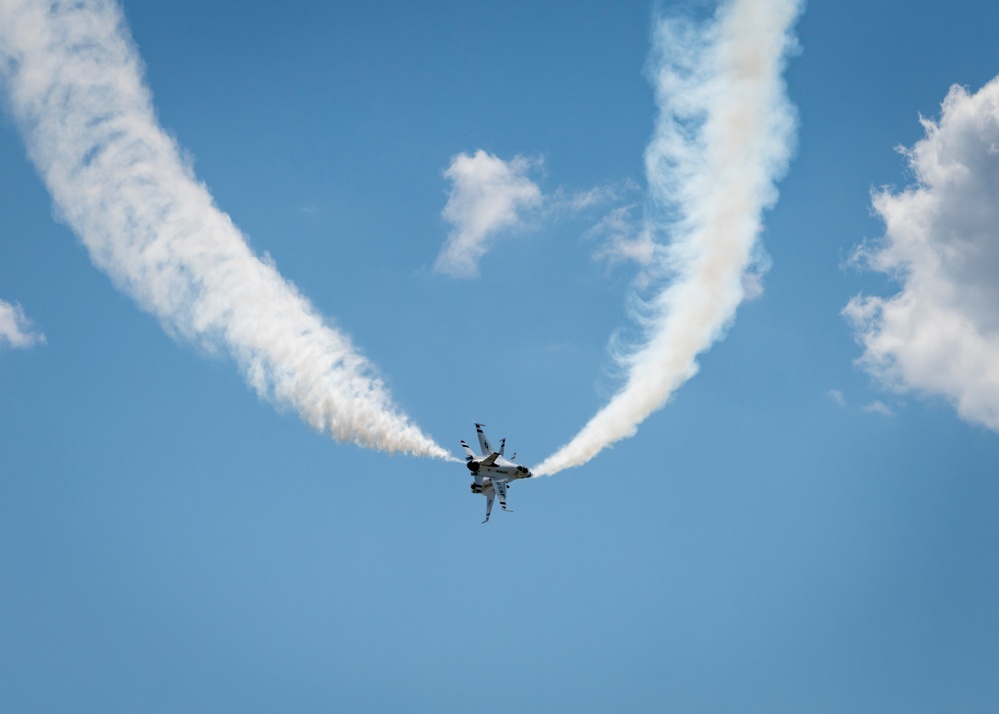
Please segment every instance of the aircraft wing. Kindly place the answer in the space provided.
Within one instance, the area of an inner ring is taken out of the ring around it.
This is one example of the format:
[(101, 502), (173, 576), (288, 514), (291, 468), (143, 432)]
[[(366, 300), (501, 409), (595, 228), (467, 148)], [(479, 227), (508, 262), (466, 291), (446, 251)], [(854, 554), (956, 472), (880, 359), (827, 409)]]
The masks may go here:
[(492, 453), (487, 457), (479, 462), (481, 466), (493, 466), (500, 454), (497, 453)]

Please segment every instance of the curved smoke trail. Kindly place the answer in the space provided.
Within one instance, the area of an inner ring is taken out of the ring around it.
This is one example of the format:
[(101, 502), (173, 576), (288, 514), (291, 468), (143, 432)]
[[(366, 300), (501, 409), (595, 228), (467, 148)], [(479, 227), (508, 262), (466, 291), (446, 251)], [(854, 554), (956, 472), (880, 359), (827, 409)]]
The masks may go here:
[(651, 65), (659, 113), (655, 132), (644, 157), (650, 193), (644, 229), (657, 245), (650, 277), (663, 287), (638, 316), (645, 333), (643, 343), (621, 359), (628, 372), (624, 385), (572, 440), (538, 466), (534, 473), (549, 474), (586, 463), (604, 448), (633, 435), (644, 418), (663, 406), (674, 392), (697, 371), (696, 357), (721, 336), (745, 296), (744, 280), (750, 276), (757, 255), (762, 211), (776, 201), (775, 181), (786, 171), (794, 136), (795, 116), (781, 77), (788, 52), (796, 45), (790, 29), (800, 10), (801, 0), (732, 0), (721, 7), (711, 22), (702, 24), (674, 18), (658, 21)]
[(373, 449), (449, 459), (448, 453), (417, 428), (395, 406), (373, 368), (343, 333), (326, 324), (311, 304), (268, 263), (255, 256), (243, 236), (182, 159), (178, 147), (157, 123), (149, 90), (143, 85), (142, 66), (119, 9), (112, 0), (0, 0), (0, 67), (8, 92), (10, 109), (19, 126), (31, 158), (49, 190), (59, 213), (81, 238), (96, 265), (109, 274), (117, 286), (158, 317), (169, 332), (215, 350), (227, 350), (238, 363), (251, 386), (262, 396), (295, 409), (308, 424), (336, 438)]

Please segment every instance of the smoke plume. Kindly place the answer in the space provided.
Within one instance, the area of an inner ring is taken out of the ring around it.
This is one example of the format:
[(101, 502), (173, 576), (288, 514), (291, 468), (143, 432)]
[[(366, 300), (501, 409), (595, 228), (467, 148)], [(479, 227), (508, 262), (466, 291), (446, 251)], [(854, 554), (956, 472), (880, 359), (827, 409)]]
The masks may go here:
[(745, 295), (762, 252), (758, 242), (762, 211), (777, 201), (775, 182), (785, 173), (793, 145), (795, 113), (787, 98), (782, 73), (788, 52), (796, 46), (791, 27), (800, 10), (801, 0), (731, 0), (720, 7), (710, 22), (698, 23), (687, 19), (667, 18), (657, 21), (650, 67), (659, 112), (654, 133), (645, 155), (648, 190), (644, 229), (655, 245), (649, 274), (658, 289), (635, 316), (643, 330), (642, 342), (618, 359), (627, 372), (622, 387), (570, 442), (534, 469), (537, 474), (553, 474), (568, 467), (584, 464), (605, 448), (636, 433), (638, 424), (668, 401), (674, 391), (697, 372), (696, 357), (721, 337)]
[(156, 315), (170, 334), (233, 355), (250, 385), (263, 397), (294, 408), (308, 424), (340, 440), (386, 451), (450, 459), (448, 454), (395, 407), (373, 368), (343, 333), (327, 324), (310, 303), (269, 264), (256, 257), (230, 218), (216, 207), (206, 187), (196, 179), (174, 141), (157, 123), (150, 93), (143, 81), (142, 64), (117, 5), (110, 0), (0, 0), (0, 68), (8, 94), (8, 106), (23, 136), (31, 159), (52, 195), (58, 214), (80, 237), (95, 264), (144, 309)]

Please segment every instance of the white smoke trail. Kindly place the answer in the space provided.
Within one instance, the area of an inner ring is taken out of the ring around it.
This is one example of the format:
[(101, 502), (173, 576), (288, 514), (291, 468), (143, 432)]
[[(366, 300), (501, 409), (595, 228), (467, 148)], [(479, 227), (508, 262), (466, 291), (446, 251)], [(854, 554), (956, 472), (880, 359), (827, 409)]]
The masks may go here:
[(159, 318), (170, 333), (196, 342), (212, 351), (227, 350), (239, 364), (250, 385), (262, 396), (295, 409), (308, 424), (337, 438), (371, 448), (447, 459), (452, 457), (399, 412), (371, 366), (345, 335), (325, 323), (310, 303), (269, 264), (257, 258), (229, 217), (216, 207), (206, 187), (196, 179), (174, 142), (157, 123), (150, 93), (143, 83), (141, 62), (117, 5), (111, 0), (0, 0), (0, 67), (9, 96), (9, 108), (22, 132), (30, 157), (47, 186), (61, 216), (81, 238), (96, 265), (108, 273), (118, 287)]
[(664, 405), (677, 388), (697, 372), (696, 356), (719, 339), (745, 295), (744, 281), (758, 256), (762, 211), (776, 201), (775, 181), (786, 171), (793, 141), (795, 116), (781, 76), (788, 52), (796, 46), (790, 29), (800, 10), (802, 0), (731, 0), (720, 7), (711, 22), (700, 24), (676, 18), (662, 19), (657, 24), (651, 65), (659, 114), (655, 132), (644, 157), (650, 192), (644, 228), (656, 244), (651, 276), (662, 288), (644, 307), (639, 319), (645, 333), (642, 344), (620, 359), (628, 371), (624, 385), (572, 440), (536, 467), (535, 474), (550, 474), (587, 462), (604, 448), (633, 435), (644, 418)]

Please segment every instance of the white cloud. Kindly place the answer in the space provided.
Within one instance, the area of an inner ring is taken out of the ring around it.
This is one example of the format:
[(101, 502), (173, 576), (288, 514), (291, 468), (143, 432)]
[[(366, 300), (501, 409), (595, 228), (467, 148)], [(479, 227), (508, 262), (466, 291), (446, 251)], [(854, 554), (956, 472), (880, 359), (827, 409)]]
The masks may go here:
[(603, 204), (618, 202), (627, 194), (631, 194), (639, 190), (638, 184), (627, 178), (622, 182), (615, 184), (607, 184), (598, 186), (582, 191), (571, 193), (561, 189), (557, 190), (552, 198), (546, 197), (546, 202), (550, 203), (549, 212), (555, 212), (566, 211), (570, 213), (578, 213)]
[(457, 277), (476, 277), (479, 273), (479, 261), (489, 249), (489, 242), (500, 230), (516, 226), (520, 221), (521, 212), (538, 207), (544, 199), (541, 190), (527, 175), (534, 163), (520, 155), (508, 162), (479, 149), (474, 155), (458, 154), (444, 174), (452, 183), (447, 203), (441, 215), (454, 227), (435, 263), (435, 270)]
[(0, 347), (26, 348), (45, 341), (44, 334), (32, 331), (30, 322), (20, 305), (13, 305), (0, 299)]
[(836, 404), (840, 406), (845, 406), (846, 402), (844, 394), (840, 390), (832, 389), (827, 392), (827, 396)]
[(891, 408), (881, 401), (877, 400), (862, 407), (862, 410), (869, 413), (879, 414), (883, 416), (893, 416), (894, 414)]
[(634, 204), (613, 209), (591, 229), (587, 232), (586, 237), (597, 239), (601, 243), (592, 257), (597, 260), (605, 260), (612, 265), (623, 262), (632, 261), (641, 266), (646, 266), (650, 264), (654, 255), (655, 243), (649, 231), (639, 226), (632, 217)]
[[(530, 170), (540, 167), (544, 160), (517, 156), (508, 162), (480, 149), (471, 155), (463, 153), (456, 155), (444, 175), (452, 183), (442, 215), (453, 227), (435, 263), (435, 271), (461, 278), (478, 277), (480, 261), (503, 230), (554, 222), (567, 217), (574, 217), (603, 205), (622, 201), (624, 196), (636, 192), (639, 188), (631, 179), (573, 192), (560, 187), (547, 194), (529, 177)], [(584, 235), (602, 242), (593, 257), (615, 263), (630, 259), (646, 264), (651, 257), (651, 240), (636, 237), (639, 229), (631, 222), (631, 206), (613, 210)]]
[(855, 296), (843, 311), (854, 325), (864, 352), (858, 363), (892, 389), (945, 396), (962, 417), (999, 432), (999, 77), (974, 94), (956, 85), (948, 93), (938, 122), (921, 119), (926, 136), (905, 153), (917, 183), (901, 191), (882, 190), (873, 196), (874, 208), (885, 223), (885, 235), (877, 242), (859, 247), (857, 259), (872, 269), (888, 274), (902, 283), (900, 291), (892, 297)]

